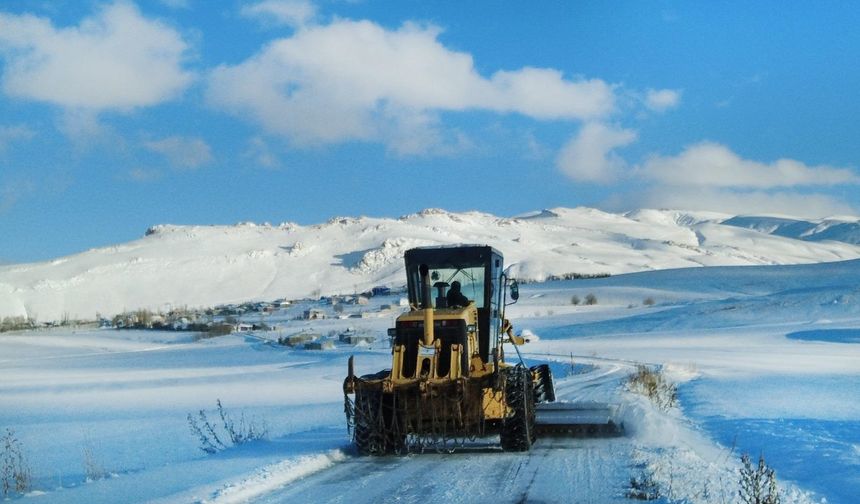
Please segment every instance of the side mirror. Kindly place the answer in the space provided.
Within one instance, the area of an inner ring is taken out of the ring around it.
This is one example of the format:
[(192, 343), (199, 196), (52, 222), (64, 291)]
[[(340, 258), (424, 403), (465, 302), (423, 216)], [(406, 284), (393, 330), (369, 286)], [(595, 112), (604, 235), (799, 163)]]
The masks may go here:
[(518, 283), (516, 280), (512, 280), (510, 287), (510, 296), (512, 300), (517, 301), (519, 297)]

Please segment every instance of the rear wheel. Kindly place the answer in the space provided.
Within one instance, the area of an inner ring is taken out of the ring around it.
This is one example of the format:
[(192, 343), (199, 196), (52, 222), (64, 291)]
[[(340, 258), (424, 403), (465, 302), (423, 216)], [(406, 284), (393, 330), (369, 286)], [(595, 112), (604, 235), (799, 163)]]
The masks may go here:
[(528, 451), (535, 440), (535, 419), (534, 392), (531, 374), (529, 370), (521, 366), (516, 366), (506, 371), (505, 399), (510, 412), (503, 422), (500, 438), (502, 448), (506, 451)]

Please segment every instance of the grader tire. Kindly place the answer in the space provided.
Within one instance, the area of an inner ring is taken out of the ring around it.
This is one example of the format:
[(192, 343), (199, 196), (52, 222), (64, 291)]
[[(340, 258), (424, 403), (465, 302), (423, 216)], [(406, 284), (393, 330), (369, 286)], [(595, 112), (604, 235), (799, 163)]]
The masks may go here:
[(547, 402), (554, 402), (556, 398), (555, 395), (553, 377), (549, 365), (545, 364), (540, 364), (529, 369), (535, 377), (534, 384), (534, 398), (535, 404)]
[(504, 420), (500, 434), (501, 447), (506, 451), (528, 451), (535, 440), (535, 409), (533, 396), (534, 390), (530, 371), (522, 366), (518, 366), (509, 369), (506, 375), (505, 396), (506, 402), (512, 413)]
[(354, 442), (359, 453), (363, 455), (379, 456), (394, 453), (401, 453), (405, 451), (405, 435), (402, 430), (392, 396), (383, 394), (378, 391), (365, 391), (356, 392), (355, 411)]
[(354, 442), (359, 453), (363, 455), (385, 455), (385, 444), (381, 426), (381, 393), (374, 391), (357, 391), (355, 401)]
[(383, 421), (383, 430), (384, 449), (386, 454), (403, 454), (406, 450), (406, 435), (402, 412), (396, 401), (396, 396), (393, 394), (387, 394), (382, 397)]

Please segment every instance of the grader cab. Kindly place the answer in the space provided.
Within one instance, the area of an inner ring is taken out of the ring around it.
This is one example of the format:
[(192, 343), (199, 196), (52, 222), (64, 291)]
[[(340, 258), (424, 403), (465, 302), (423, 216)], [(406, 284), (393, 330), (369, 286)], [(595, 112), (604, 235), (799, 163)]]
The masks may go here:
[[(528, 451), (536, 438), (539, 404), (555, 401), (553, 382), (549, 366), (544, 364), (528, 368), (520, 361), (516, 365), (506, 362), (503, 344), (521, 345), (526, 341), (515, 335), (505, 315), (505, 305), (518, 299), (518, 285), (505, 274), (502, 254), (490, 246), (464, 245), (414, 248), (405, 253), (409, 310), (397, 318), (395, 327), (388, 331), (393, 340), (391, 368), (372, 374), (355, 377), (353, 357), (349, 359), (347, 376), (344, 383), (346, 417), (356, 447), (361, 454), (379, 455), (428, 448), (449, 448), (478, 437), (498, 434), (503, 450)], [(563, 426), (567, 420), (564, 407), (553, 406), (552, 423)]]

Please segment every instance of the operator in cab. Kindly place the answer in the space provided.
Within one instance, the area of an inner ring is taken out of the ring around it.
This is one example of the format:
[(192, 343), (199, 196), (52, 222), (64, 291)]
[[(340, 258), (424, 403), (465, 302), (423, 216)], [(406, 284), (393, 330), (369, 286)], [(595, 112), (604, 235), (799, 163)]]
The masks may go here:
[(451, 285), (450, 289), (447, 294), (447, 303), (449, 307), (465, 307), (469, 304), (469, 300), (466, 296), (462, 294), (461, 289), (461, 285), (459, 281), (454, 281)]

